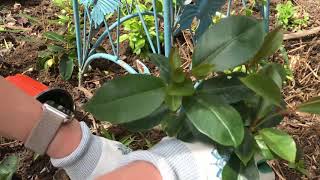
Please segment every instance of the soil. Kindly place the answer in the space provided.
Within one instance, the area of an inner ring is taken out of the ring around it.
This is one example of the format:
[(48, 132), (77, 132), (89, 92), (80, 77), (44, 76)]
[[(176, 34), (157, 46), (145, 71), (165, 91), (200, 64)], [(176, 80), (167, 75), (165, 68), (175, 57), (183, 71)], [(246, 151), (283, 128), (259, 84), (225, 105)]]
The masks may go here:
[[(127, 73), (116, 65), (103, 60), (99, 60), (94, 62), (90, 71), (84, 76), (82, 89), (78, 89), (77, 72), (74, 73), (70, 81), (63, 81), (59, 75), (58, 68), (53, 68), (48, 71), (39, 71), (36, 67), (38, 52), (46, 48), (46, 42), (42, 36), (42, 33), (49, 30), (56, 30), (59, 28), (52, 25), (46, 20), (51, 19), (56, 19), (59, 10), (51, 5), (50, 0), (33, 1), (37, 3), (26, 3), (26, 1), (20, 0), (21, 6), (17, 8), (14, 1), (7, 1), (3, 4), (0, 0), (0, 26), (2, 22), (9, 23), (14, 19), (15, 25), (23, 28), (27, 31), (17, 32), (0, 32), (0, 76), (7, 76), (19, 73), (25, 74), (37, 80), (50, 87), (59, 87), (65, 89), (73, 96), (76, 106), (76, 119), (87, 122), (94, 134), (101, 135), (101, 128), (105, 128), (114, 135), (117, 140), (119, 140), (129, 136), (134, 138), (134, 142), (129, 145), (133, 149), (147, 149), (149, 145), (158, 142), (165, 134), (161, 131), (156, 129), (143, 133), (132, 133), (120, 126), (113, 126), (109, 124), (98, 121), (82, 110), (82, 105), (89, 99), (91, 94), (105, 82), (115, 77), (123, 75)], [(285, 41), (285, 48), (287, 49), (289, 60), (289, 65), (293, 74), (292, 80), (288, 81), (283, 92), (285, 100), (289, 106), (293, 106), (314, 96), (320, 96), (320, 34), (316, 34), (311, 36), (295, 40)], [(285, 118), (285, 119), (279, 127), (292, 135), (301, 149), (300, 153), (306, 164), (306, 168), (310, 174), (308, 177), (299, 173), (289, 168), (287, 162), (277, 161), (272, 161), (270, 164), (274, 170), (278, 179), (320, 179), (320, 117), (300, 113)], [(18, 172), (14, 175), (14, 179), (60, 179), (69, 179), (63, 170), (58, 170), (51, 165), (47, 156), (34, 157), (34, 153), (27, 150), (18, 142), (0, 138), (0, 161), (5, 157), (12, 154), (18, 155), (20, 159)], [(302, 7), (310, 16), (309, 26), (306, 29), (320, 26), (320, 19), (318, 19), (320, 10), (320, 2), (311, 0), (295, 0), (294, 2)], [(190, 34), (184, 33), (175, 39), (179, 48), (180, 55), (185, 62), (183, 66), (188, 67), (190, 63), (193, 50)], [(126, 42), (120, 46), (121, 51), (120, 55), (123, 60), (135, 67), (135, 60), (143, 58), (132, 54)], [(275, 23), (275, 6), (282, 0), (273, 0), (271, 3), (271, 18), (270, 27), (273, 28)], [(36, 22), (25, 21), (20, 22), (18, 14), (21, 12), (40, 19)], [(271, 58), (272, 61), (284, 63), (284, 57), (279, 53)], [(112, 51), (106, 40), (102, 46), (107, 52)], [(155, 75), (157, 73), (154, 66), (148, 63), (147, 64)], [(241, 9), (240, 0), (234, 8)], [(3, 46), (5, 41), (8, 46)]]

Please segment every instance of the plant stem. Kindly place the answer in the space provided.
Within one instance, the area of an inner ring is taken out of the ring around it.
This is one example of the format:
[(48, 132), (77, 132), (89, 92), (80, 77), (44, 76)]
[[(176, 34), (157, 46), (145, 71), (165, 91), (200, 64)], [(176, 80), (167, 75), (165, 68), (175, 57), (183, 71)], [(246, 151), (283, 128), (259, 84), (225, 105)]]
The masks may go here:
[[(272, 114), (269, 118), (274, 117), (279, 115), (286, 116), (284, 115), (289, 115), (294, 113), (296, 108), (291, 108), (293, 109), (281, 109), (278, 111)], [(262, 124), (264, 121), (265, 123), (266, 117), (261, 117), (263, 118), (258, 118), (255, 120), (254, 121), (251, 125), (250, 128), (252, 132), (254, 132), (258, 126)]]
[(82, 81), (82, 74), (81, 69), (78, 74), (78, 87), (81, 87)]

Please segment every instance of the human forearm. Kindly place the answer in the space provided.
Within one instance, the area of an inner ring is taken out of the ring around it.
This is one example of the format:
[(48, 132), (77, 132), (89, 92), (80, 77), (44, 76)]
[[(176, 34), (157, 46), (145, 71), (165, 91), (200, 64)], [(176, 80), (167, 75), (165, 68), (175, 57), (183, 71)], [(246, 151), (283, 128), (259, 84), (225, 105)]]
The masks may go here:
[[(95, 173), (102, 175), (102, 172), (109, 172), (116, 168), (116, 157), (122, 156), (122, 152), (118, 149), (120, 143), (111, 141), (102, 142), (102, 138), (95, 136), (93, 136), (87, 126), (82, 123), (82, 129), (80, 128), (80, 124), (76, 121), (72, 121), (71, 123), (61, 126), (55, 137), (48, 147), (47, 154), (51, 157), (55, 159), (54, 164), (56, 165), (60, 163), (60, 165), (64, 164), (66, 169), (70, 172), (78, 172), (79, 165), (87, 169), (89, 164), (93, 169), (100, 158), (106, 157), (105, 161), (100, 161), (104, 164), (109, 159), (109, 162), (105, 165), (103, 170)], [(41, 118), (42, 110), (42, 104), (35, 99), (2, 78), (0, 78), (0, 99), (2, 102), (0, 105), (0, 136), (2, 136), (18, 140), (25, 142), (31, 131), (37, 124)], [(150, 177), (156, 177), (158, 172), (150, 163), (134, 163), (133, 166), (129, 165), (127, 169), (125, 166), (122, 175), (128, 175), (123, 177), (137, 177), (142, 175), (141, 172), (150, 171)], [(90, 137), (88, 141), (81, 147), (80, 143), (83, 139), (82, 132), (85, 128), (86, 137)], [(103, 147), (110, 147), (106, 153), (103, 154), (106, 156), (100, 157), (101, 153), (96, 153), (103, 149)], [(119, 175), (118, 170), (105, 177), (116, 177)], [(89, 176), (97, 178), (90, 173), (83, 176), (79, 176), (79, 173), (73, 173), (82, 178), (89, 177)], [(85, 159), (88, 159), (91, 163), (83, 163)], [(79, 157), (73, 158), (69, 158), (76, 154)], [(158, 180), (158, 178), (149, 178), (151, 179)], [(82, 152), (78, 150), (83, 148)], [(93, 156), (97, 156), (97, 158), (92, 158)], [(108, 165), (111, 168), (107, 168)], [(113, 160), (109, 158), (114, 158)]]
[(0, 77), (0, 101), (1, 99), (0, 108), (0, 119), (1, 121), (0, 134), (8, 138), (13, 138), (22, 141), (26, 140), (33, 126), (38, 120), (41, 114), (42, 109), (41, 108), (41, 103), (35, 100), (34, 99), (15, 87), (4, 79)]
[[(25, 142), (32, 129), (38, 122), (40, 118), (42, 111), (42, 106), (40, 102), (39, 102), (11, 84), (4, 79), (0, 77), (0, 120), (1, 124), (0, 129), (0, 135), (5, 137), (19, 140)], [(63, 126), (60, 128), (56, 136), (51, 143), (48, 148), (47, 154), (52, 157), (56, 158), (60, 158), (66, 156), (72, 152), (78, 145), (80, 141), (81, 137), (81, 131), (78, 122), (74, 121), (73, 122)], [(68, 139), (68, 143), (64, 143), (66, 139)]]

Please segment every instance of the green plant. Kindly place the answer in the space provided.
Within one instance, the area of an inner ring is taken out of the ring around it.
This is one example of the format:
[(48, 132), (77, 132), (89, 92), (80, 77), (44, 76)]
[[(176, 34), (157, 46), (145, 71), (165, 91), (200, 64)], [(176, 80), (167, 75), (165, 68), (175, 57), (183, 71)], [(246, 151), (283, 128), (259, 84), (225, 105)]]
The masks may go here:
[[(137, 17), (129, 20), (123, 23), (124, 29), (126, 32), (121, 35), (120, 38), (120, 42), (126, 41), (127, 40), (129, 41), (129, 45), (132, 50), (134, 54), (140, 55), (140, 54), (144, 55), (149, 52), (150, 47), (148, 43), (148, 39), (145, 31), (139, 17)], [(145, 16), (144, 19), (146, 25), (148, 29), (148, 31), (151, 37), (152, 41), (156, 42), (157, 33), (156, 35), (155, 21), (153, 16)], [(151, 10), (152, 10), (153, 6), (152, 8), (151, 0), (146, 0), (144, 4), (137, 2), (138, 7), (140, 12)], [(161, 1), (157, 1), (157, 9), (160, 13), (162, 9), (162, 5)], [(160, 42), (163, 42), (163, 32), (159, 32), (160, 34)], [(129, 14), (128, 13), (126, 9), (124, 5), (122, 10), (125, 14)], [(137, 12), (139, 10), (135, 8), (134, 7), (133, 12)], [(128, 0), (129, 4), (133, 3)]]
[(0, 179), (3, 180), (11, 180), (14, 173), (16, 172), (18, 164), (18, 157), (13, 155), (5, 158), (0, 162)]
[(303, 27), (307, 27), (309, 19), (309, 15), (305, 12), (299, 11), (299, 7), (292, 5), (294, 4), (290, 1), (285, 2), (287, 3), (281, 4), (283, 3), (278, 4), (276, 8), (277, 14), (276, 13), (277, 22), (278, 24), (283, 26), (286, 30), (287, 29), (295, 31), (301, 30)]
[(47, 49), (43, 50), (38, 53), (38, 63), (37, 65), (38, 69), (44, 69), (48, 70), (49, 68), (56, 67), (53, 65), (59, 65), (60, 74), (63, 79), (67, 80), (71, 78), (74, 66), (74, 62), (76, 58), (76, 49), (75, 42), (76, 38), (75, 37), (74, 28), (72, 22), (72, 15), (73, 11), (72, 10), (71, 1), (61, 0), (54, 0), (52, 3), (61, 9), (60, 13), (61, 13), (58, 17), (57, 23), (54, 25), (59, 25), (61, 33), (51, 32), (45, 32), (44, 35), (48, 41)]
[(131, 134), (128, 135), (120, 139), (116, 139), (115, 135), (111, 132), (110, 132), (106, 129), (102, 128), (100, 132), (102, 137), (115, 141), (119, 141), (120, 142), (124, 145), (128, 147), (135, 141), (135, 137)]
[[(293, 138), (284, 132), (275, 128), (283, 119), (284, 115), (293, 113), (296, 111), (320, 114), (320, 97), (313, 98), (307, 102), (292, 108), (286, 107), (281, 94), (282, 86), (286, 75), (282, 64), (269, 63), (263, 66), (259, 66), (259, 61), (270, 56), (280, 48), (283, 40), (283, 34), (279, 27), (267, 34), (264, 33), (263, 22), (246, 16), (232, 16), (222, 20), (214, 26), (210, 27), (197, 42), (192, 59), (192, 70), (185, 70), (180, 67), (182, 63), (176, 49), (172, 50), (169, 58), (155, 54), (150, 54), (150, 59), (160, 70), (160, 77), (140, 74), (136, 75), (129, 75), (115, 79), (103, 85), (89, 102), (85, 105), (85, 109), (101, 120), (123, 125), (138, 131), (148, 129), (160, 124), (164, 130), (169, 136), (173, 136), (185, 141), (197, 139), (215, 144), (221, 154), (227, 154), (230, 158), (223, 171), (223, 179), (259, 179), (257, 163), (255, 157), (260, 154), (264, 160), (283, 159), (289, 162), (292, 167), (302, 167), (296, 155), (297, 148)], [(229, 70), (242, 65), (246, 67), (245, 73), (237, 72), (230, 72)]]

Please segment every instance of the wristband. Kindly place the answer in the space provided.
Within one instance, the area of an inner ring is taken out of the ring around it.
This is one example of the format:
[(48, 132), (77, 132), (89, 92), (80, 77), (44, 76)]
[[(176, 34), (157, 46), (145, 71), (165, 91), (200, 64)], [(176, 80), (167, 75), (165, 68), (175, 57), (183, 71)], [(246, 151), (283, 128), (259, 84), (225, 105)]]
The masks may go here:
[(73, 117), (47, 104), (43, 104), (42, 108), (43, 110), (39, 121), (33, 128), (25, 143), (25, 147), (32, 150), (37, 153), (43, 155), (41, 154), (45, 154), (47, 150), (49, 145), (56, 135), (59, 129), (62, 124), (70, 122), (73, 118)]

